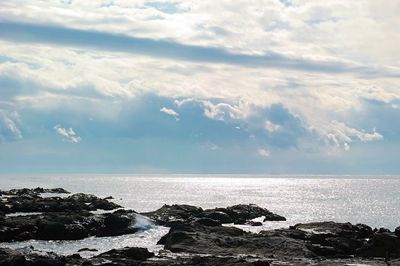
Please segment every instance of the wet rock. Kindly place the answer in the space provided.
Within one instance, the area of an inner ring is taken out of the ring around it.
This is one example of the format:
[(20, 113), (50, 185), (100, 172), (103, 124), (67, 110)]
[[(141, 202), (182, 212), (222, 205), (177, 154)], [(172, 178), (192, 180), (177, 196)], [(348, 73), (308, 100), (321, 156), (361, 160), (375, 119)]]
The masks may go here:
[(292, 256), (311, 256), (312, 254), (306, 247), (304, 242), (281, 235), (265, 235), (253, 234), (234, 227), (218, 226), (213, 227), (200, 225), (196, 223), (191, 223), (172, 227), (167, 235), (160, 240), (158, 244), (164, 244), (165, 248), (173, 252), (182, 252), (204, 254), (226, 255), (233, 254), (271, 255)]
[(89, 210), (95, 210), (99, 209), (104, 210), (111, 210), (116, 209), (122, 207), (119, 205), (109, 201), (106, 199), (102, 199), (97, 197), (93, 195), (87, 194), (79, 193), (68, 197), (66, 200), (69, 201), (83, 203), (87, 206)]
[(357, 251), (357, 255), (363, 257), (371, 258), (372, 257), (395, 258), (400, 258), (400, 238), (393, 233), (387, 232), (377, 232), (372, 236), (366, 244)]
[(221, 226), (222, 224), (218, 221), (208, 218), (200, 218), (196, 220), (196, 224), (197, 223), (201, 225), (210, 226)]
[(37, 239), (50, 240), (77, 240), (85, 238), (89, 236), (89, 231), (81, 224), (65, 224), (58, 222), (41, 222), (38, 224), (37, 235)]
[(394, 233), (399, 237), (400, 237), (400, 226), (396, 228), (395, 229)]
[(62, 188), (55, 188), (47, 189), (39, 187), (32, 190), (37, 193), (51, 193), (66, 194), (70, 194), (70, 192)]
[(61, 212), (59, 213), (53, 212), (36, 215), (18, 216), (6, 217), (0, 221), (0, 242), (11, 241), (16, 241), (32, 239), (53, 240), (75, 240), (82, 239), (89, 236), (113, 236), (133, 233), (137, 231), (132, 225), (135, 223), (136, 215), (133, 211), (119, 212), (117, 211), (113, 213), (99, 214), (95, 215), (89, 212)]
[[(223, 208), (209, 209), (204, 211), (204, 216), (210, 215), (217, 216), (218, 213), (221, 219), (219, 219), (222, 223), (226, 223), (245, 224), (247, 221), (263, 216), (265, 217), (264, 221), (285, 221), (286, 219), (282, 216), (275, 214), (264, 208), (258, 206), (254, 204), (241, 204)], [(224, 213), (226, 215), (220, 215)], [(213, 218), (217, 220), (217, 217)]]
[(238, 204), (240, 205), (236, 205), (229, 207), (226, 208), (225, 212), (229, 215), (235, 220), (236, 219), (242, 219), (249, 220), (263, 216), (265, 216), (264, 222), (265, 221), (285, 221), (286, 219), (282, 216), (275, 214), (264, 208), (258, 206), (254, 204)]
[(98, 209), (109, 210), (120, 208), (120, 206), (114, 203), (104, 199), (102, 199), (92, 195), (80, 194), (75, 194), (71, 196), (65, 198), (57, 197), (51, 197), (43, 198), (34, 193), (33, 194), (27, 193), (29, 194), (17, 194), (3, 199), (3, 204), (8, 206), (8, 213), (13, 212), (61, 212), (72, 211), (76, 212), (81, 211), (93, 211)]
[[(95, 248), (82, 248), (77, 251), (79, 252), (95, 252), (99, 251)], [(77, 254), (75, 255), (80, 255), (78, 254)]]
[(131, 247), (126, 247), (126, 248), (115, 250), (117, 249), (114, 249), (96, 256), (98, 258), (102, 258), (113, 261), (114, 262), (118, 262), (121, 260), (126, 263), (127, 261), (125, 260), (129, 260), (142, 261), (146, 260), (149, 258), (154, 257), (154, 253), (147, 251), (149, 250), (145, 248)]
[(6, 249), (0, 249), (0, 265), (9, 266), (25, 266), (26, 264), (26, 260), (24, 256), (24, 255), (17, 251), (10, 249), (4, 248)]
[(362, 224), (353, 225), (350, 223), (338, 223), (330, 221), (328, 222), (319, 222), (302, 224), (298, 224), (292, 227), (292, 228), (305, 231), (311, 232), (316, 235), (320, 235), (328, 237), (330, 236), (332, 237), (336, 236), (343, 237), (366, 238), (372, 235), (373, 231), (369, 226)]
[(263, 225), (262, 222), (254, 221), (247, 221), (246, 224), (252, 226), (262, 226)]
[(4, 203), (0, 201), (0, 213), (3, 214), (2, 217), (5, 213), (9, 213), (10, 212), (10, 208), (4, 204)]
[(222, 211), (212, 211), (206, 210), (204, 213), (203, 217), (212, 219), (220, 222), (221, 223), (233, 223), (233, 221), (231, 217), (226, 213)]
[(175, 221), (188, 222), (195, 220), (197, 218), (208, 218), (223, 223), (227, 223), (244, 224), (248, 221), (265, 215), (265, 221), (282, 221), (287, 220), (283, 217), (273, 213), (268, 210), (253, 204), (246, 205), (242, 204), (224, 208), (206, 209), (205, 211), (201, 208), (189, 205), (165, 205), (161, 208), (153, 212), (141, 213), (155, 220), (159, 224), (164, 225), (168, 225)]
[[(0, 248), (0, 265), (3, 266), (62, 266), (66, 265), (66, 261), (65, 257), (57, 255), (53, 253), (28, 253), (26, 254), (22, 252), (9, 249)], [(74, 265), (80, 265), (78, 264), (71, 264)]]
[(17, 189), (12, 189), (8, 191), (1, 191), (0, 195), (25, 195), (36, 196), (42, 193), (52, 193), (65, 194), (69, 194), (71, 193), (62, 188), (49, 188), (51, 189), (38, 187), (36, 188), (31, 189), (27, 188)]
[(246, 219), (242, 218), (237, 218), (239, 219), (235, 219), (234, 222), (235, 225), (245, 225), (247, 223)]
[(134, 212), (120, 211), (113, 212), (115, 213), (104, 214), (103, 227), (98, 232), (97, 236), (113, 236), (136, 233), (139, 230), (133, 227), (136, 216)]
[(176, 204), (172, 205), (164, 205), (158, 210), (152, 212), (142, 213), (142, 215), (146, 216), (154, 220), (159, 224), (164, 225), (169, 222), (178, 221), (186, 221), (192, 219), (198, 215), (203, 212), (203, 209), (199, 207), (188, 205), (179, 205)]

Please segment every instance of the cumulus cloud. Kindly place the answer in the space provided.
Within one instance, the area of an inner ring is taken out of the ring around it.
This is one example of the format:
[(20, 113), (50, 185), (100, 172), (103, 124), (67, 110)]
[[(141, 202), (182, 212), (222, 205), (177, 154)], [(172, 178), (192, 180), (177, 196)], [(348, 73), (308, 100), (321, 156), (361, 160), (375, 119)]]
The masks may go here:
[(383, 136), (374, 129), (372, 132), (368, 132), (351, 127), (342, 122), (341, 122), (335, 120), (331, 122), (327, 132), (320, 132), (321, 136), (326, 138), (331, 145), (335, 148), (339, 148), (343, 147), (344, 150), (348, 151), (350, 148), (350, 144), (355, 141), (367, 142), (374, 141), (378, 141), (383, 139)]
[(258, 148), (258, 154), (263, 157), (268, 157), (270, 156), (270, 152), (269, 150), (264, 148), (260, 148), (259, 150)]
[(60, 126), (62, 125), (56, 125), (55, 127), (54, 125), (54, 130), (61, 136), (63, 137), (63, 141), (66, 141), (72, 143), (77, 143), (81, 141), (81, 139), (75, 132), (72, 128), (64, 128)]
[(268, 132), (272, 133), (280, 130), (281, 128), (281, 126), (273, 123), (270, 121), (268, 119), (265, 123), (265, 128)]
[(3, 141), (13, 141), (18, 140), (23, 138), (21, 131), (18, 126), (20, 122), (18, 113), (14, 111), (15, 112), (9, 112), (2, 110), (0, 110), (0, 142)]
[(160, 112), (162, 112), (166, 114), (174, 117), (177, 118), (179, 117), (179, 115), (175, 110), (164, 107), (163, 106), (160, 110)]
[(349, 151), (350, 149), (350, 145), (348, 143), (344, 143), (344, 146), (343, 147), (345, 151)]

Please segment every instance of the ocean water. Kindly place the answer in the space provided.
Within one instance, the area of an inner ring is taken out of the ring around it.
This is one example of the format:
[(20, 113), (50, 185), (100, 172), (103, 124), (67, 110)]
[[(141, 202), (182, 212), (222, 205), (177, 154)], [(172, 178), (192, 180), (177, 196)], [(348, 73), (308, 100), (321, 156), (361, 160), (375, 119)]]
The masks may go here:
[[(115, 202), (125, 207), (139, 212), (155, 210), (165, 204), (191, 204), (205, 208), (224, 207), (236, 204), (254, 203), (286, 217), (288, 221), (282, 222), (265, 222), (262, 227), (241, 226), (243, 229), (253, 231), (284, 227), (298, 223), (317, 221), (329, 221), (359, 223), (364, 223), (374, 227), (385, 227), (392, 230), (400, 224), (400, 177), (393, 176), (371, 177), (337, 176), (225, 176), (200, 176), (196, 175), (166, 176), (64, 175), (44, 176), (0, 176), (0, 189), (4, 189), (28, 187), (62, 187), (74, 193), (79, 192), (90, 193), (102, 197), (113, 195)], [(1, 244), (1, 246), (22, 247), (31, 245), (40, 250), (55, 251), (65, 254), (73, 253), (84, 247), (99, 247), (99, 252), (115, 247), (130, 246), (139, 246), (148, 247), (156, 252), (160, 247), (156, 245), (157, 240), (169, 230), (166, 228), (154, 226), (152, 228), (139, 234), (114, 238), (90, 238), (80, 241), (28, 241), (20, 243)]]

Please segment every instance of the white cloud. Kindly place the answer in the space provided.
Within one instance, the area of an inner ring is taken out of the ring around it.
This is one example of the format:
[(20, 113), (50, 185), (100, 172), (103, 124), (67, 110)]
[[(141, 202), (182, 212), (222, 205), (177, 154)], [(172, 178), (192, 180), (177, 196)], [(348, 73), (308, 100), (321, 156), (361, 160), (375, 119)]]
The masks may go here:
[(72, 128), (64, 128), (59, 125), (55, 125), (57, 126), (54, 126), (54, 130), (60, 135), (64, 137), (64, 139), (62, 140), (72, 143), (77, 143), (81, 141), (81, 139), (75, 132)]
[(326, 128), (327, 132), (319, 132), (321, 136), (327, 140), (329, 144), (331, 144), (334, 149), (337, 148), (343, 147), (344, 150), (348, 151), (350, 148), (350, 144), (355, 141), (367, 142), (374, 141), (378, 141), (383, 139), (383, 136), (374, 129), (372, 132), (365, 132), (364, 130), (360, 130), (350, 127), (344, 123), (335, 120), (330, 122), (330, 126)]
[(160, 112), (162, 112), (166, 114), (174, 117), (177, 118), (179, 115), (175, 110), (164, 107), (163, 106), (160, 110)]
[(2, 110), (0, 110), (0, 143), (2, 140), (9, 141), (18, 140), (23, 138), (21, 131), (18, 127), (18, 125), (20, 122), (19, 114), (16, 112), (9, 112)]
[(270, 121), (268, 119), (265, 123), (265, 128), (268, 132), (272, 133), (280, 130), (281, 128), (281, 126), (273, 123)]
[(264, 148), (260, 148), (258, 151), (258, 154), (263, 157), (269, 157), (270, 155), (270, 151)]
[[(15, 105), (50, 111), (60, 108), (82, 112), (90, 112), (90, 116), (99, 116), (111, 119), (119, 114), (120, 102), (131, 99), (139, 94), (148, 92), (163, 96), (184, 99), (174, 102), (178, 108), (189, 102), (198, 102), (204, 107), (204, 116), (216, 120), (246, 120), (255, 109), (280, 104), (298, 117), (306, 128), (312, 128), (321, 138), (332, 146), (344, 149), (356, 141), (376, 141), (384, 138), (378, 131), (366, 132), (350, 124), (340, 122), (356, 111), (362, 110), (362, 101), (366, 99), (382, 101), (398, 108), (393, 102), (400, 99), (399, 78), (376, 77), (372, 79), (359, 76), (353, 73), (310, 73), (302, 70), (256, 69), (221, 64), (186, 62), (164, 58), (98, 51), (81, 48), (62, 48), (56, 46), (1, 42), (0, 55), (11, 59), (0, 64), (0, 77), (14, 77), (23, 83), (30, 79), (42, 87), (29, 91), (17, 91), (8, 101)], [(400, 6), (397, 0), (377, 1), (373, 0), (357, 1), (337, 0), (313, 1), (294, 0), (289, 7), (277, 0), (245, 1), (173, 1), (179, 12), (172, 14), (147, 5), (147, 1), (114, 1), (108, 6), (89, 1), (72, 2), (68, 4), (62, 1), (1, 1), (0, 6), (0, 18), (16, 21), (64, 25), (69, 27), (127, 34), (138, 37), (173, 40), (181, 43), (223, 48), (237, 53), (258, 54), (277, 52), (289, 56), (295, 56), (388, 68), (399, 74), (400, 55), (397, 51), (400, 35), (398, 30)], [(2, 125), (17, 138), (23, 137), (16, 121), (12, 119)], [(268, 120), (263, 127), (270, 132), (278, 132), (282, 127)], [(164, 107), (160, 111), (175, 117), (180, 116), (175, 110)], [(6, 88), (0, 94), (5, 94)]]
[(350, 145), (348, 143), (344, 143), (343, 147), (345, 151), (349, 151), (350, 149)]

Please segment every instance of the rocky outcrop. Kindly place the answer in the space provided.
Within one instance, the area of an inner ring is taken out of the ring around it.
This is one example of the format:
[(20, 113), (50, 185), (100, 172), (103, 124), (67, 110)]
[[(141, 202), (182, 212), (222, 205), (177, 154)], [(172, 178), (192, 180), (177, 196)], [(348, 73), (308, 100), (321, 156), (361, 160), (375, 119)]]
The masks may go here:
[(62, 188), (50, 188), (52, 189), (38, 187), (36, 188), (31, 189), (27, 188), (17, 189), (12, 189), (8, 191), (0, 191), (0, 195), (29, 195), (33, 196), (34, 195), (38, 195), (44, 193), (50, 193), (65, 194), (69, 194), (71, 193)]
[[(96, 210), (111, 210), (119, 208), (120, 206), (105, 199), (102, 199), (95, 196), (81, 193), (72, 195), (67, 197), (41, 197), (40, 193), (70, 193), (61, 188), (51, 189), (36, 188), (34, 189), (18, 189), (1, 192), (0, 211), (4, 215), (0, 215), (0, 241), (18, 241), (31, 239), (52, 240), (73, 240), (82, 239), (89, 236), (113, 236), (132, 233), (138, 231), (133, 226), (137, 215), (134, 211), (118, 210), (112, 213), (96, 214), (89, 212)], [(8, 215), (17, 212), (19, 212), (15, 215)], [(37, 214), (31, 214), (31, 212), (37, 212)]]
[[(261, 217), (270, 221), (281, 221), (286, 219), (259, 206), (242, 204), (224, 208), (205, 209), (189, 205), (166, 205), (155, 211), (142, 214), (149, 217), (159, 224), (169, 226), (171, 230), (159, 240), (159, 244), (164, 245), (165, 250), (157, 255), (143, 248), (130, 247), (109, 251), (88, 259), (81, 258), (78, 254), (67, 256), (60, 256), (56, 254), (39, 252), (27, 249), (21, 250), (0, 249), (0, 266), (61, 265), (139, 265), (143, 266), (162, 265), (277, 265), (281, 262), (285, 265), (344, 265), (349, 264), (396, 265), (400, 260), (400, 227), (393, 232), (385, 228), (375, 229), (363, 224), (324, 222), (297, 224), (286, 229), (270, 230), (253, 233), (244, 231), (228, 224), (244, 224), (261, 227), (262, 223), (252, 220)], [(135, 227), (136, 220), (141, 226), (148, 217), (142, 217), (134, 211), (121, 209), (106, 213), (90, 212), (97, 209), (114, 210), (119, 206), (105, 199), (81, 193), (63, 197), (42, 197), (41, 193), (66, 193), (61, 189), (50, 190), (37, 188), (5, 191), (0, 192), (0, 241), (16, 241), (32, 239), (49, 240), (76, 240), (92, 236), (115, 236), (134, 233), (139, 229)], [(80, 251), (96, 251), (96, 247), (80, 249)], [(185, 252), (191, 256), (170, 255), (176, 253)], [(17, 212), (36, 212), (20, 216)]]
[(217, 255), (248, 254), (259, 256), (273, 256), (279, 258), (287, 257), (320, 258), (350, 258), (355, 256), (369, 258), (375, 257), (388, 258), (400, 258), (400, 239), (396, 234), (380, 230), (373, 230), (369, 226), (361, 224), (353, 225), (349, 223), (321, 222), (317, 223), (299, 224), (286, 229), (263, 231), (257, 234), (246, 232), (238, 228), (228, 227), (215, 224), (209, 224), (197, 220), (187, 223), (176, 223), (171, 226), (169, 233), (162, 238), (158, 243), (165, 245), (165, 248), (173, 252), (182, 252), (198, 254), (213, 254)]
[(0, 208), (4, 213), (25, 212), (65, 212), (70, 211), (74, 212), (81, 211), (93, 211), (98, 209), (111, 210), (122, 207), (105, 199), (102, 199), (95, 196), (81, 193), (72, 195), (68, 197), (42, 197), (37, 194), (31, 194), (29, 191), (26, 195), (19, 191), (17, 194), (11, 194), (6, 197), (2, 197)]
[(257, 223), (248, 223), (252, 219), (264, 216), (264, 221), (285, 221), (286, 219), (282, 216), (273, 213), (268, 210), (253, 204), (243, 205), (245, 204), (241, 204), (225, 208), (208, 209), (204, 210), (199, 207), (188, 205), (165, 205), (153, 212), (141, 213), (155, 220), (159, 224), (168, 226), (178, 221), (183, 222), (190, 222), (199, 219), (207, 218), (222, 224), (230, 223), (241, 224), (260, 225)]
[(155, 254), (151, 252), (149, 252), (146, 248), (130, 247), (126, 247), (126, 248), (115, 250), (117, 249), (114, 249), (96, 256), (96, 258), (107, 259), (105, 260), (111, 261), (122, 264), (130, 262), (128, 261), (130, 260), (132, 264), (136, 261), (144, 261), (155, 256)]
[(188, 224), (176, 224), (172, 226), (168, 234), (161, 238), (158, 244), (163, 244), (165, 248), (174, 252), (183, 252), (201, 254), (228, 255), (240, 254), (263, 255), (261, 256), (275, 255), (305, 257), (309, 257), (313, 255), (306, 247), (306, 242), (282, 235), (266, 235), (249, 233), (235, 227), (217, 226), (208, 226), (194, 222)]
[(151, 212), (142, 213), (142, 215), (146, 216), (152, 219), (157, 223), (161, 225), (165, 225), (172, 222), (179, 221), (185, 222), (192, 220), (203, 212), (202, 208), (189, 205), (179, 205), (176, 204), (172, 205), (164, 205), (159, 209), (155, 211)]
[(392, 258), (400, 258), (400, 237), (393, 233), (389, 232), (382, 232), (384, 233), (377, 232), (371, 236), (367, 243), (357, 250), (357, 256), (371, 258), (375, 257)]
[(19, 241), (31, 239), (52, 240), (75, 240), (82, 239), (89, 236), (113, 236), (134, 233), (138, 230), (132, 226), (135, 223), (136, 215), (133, 211), (114, 211), (116, 212), (95, 215), (89, 212), (52, 212), (35, 215), (4, 217), (0, 220), (0, 242), (11, 241)]

